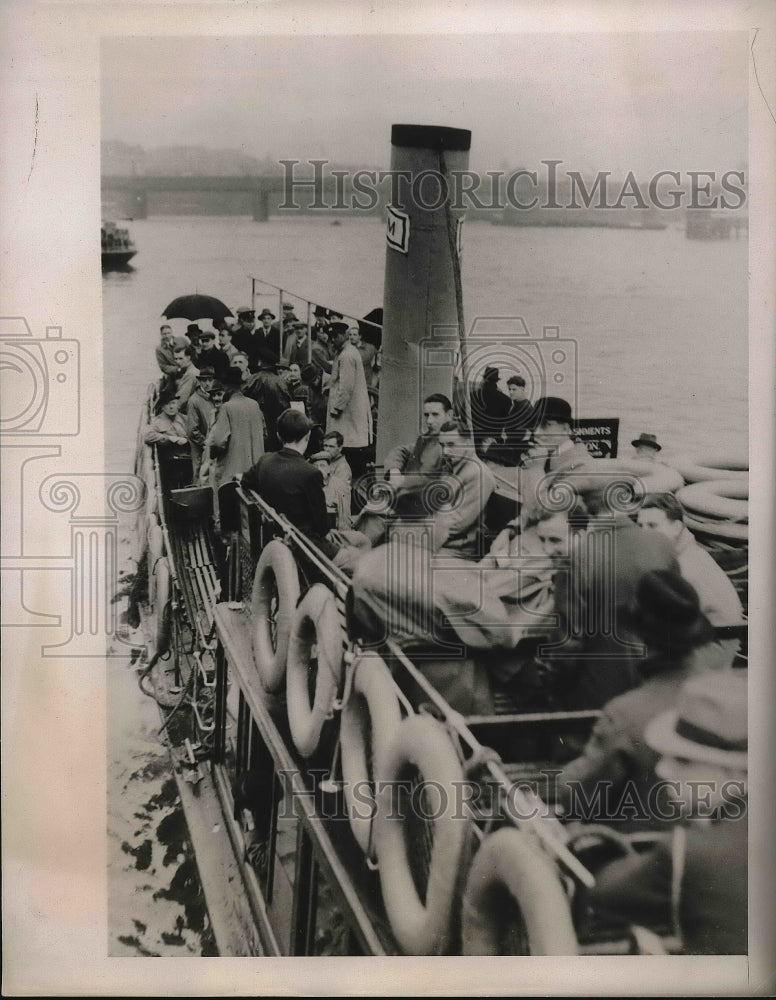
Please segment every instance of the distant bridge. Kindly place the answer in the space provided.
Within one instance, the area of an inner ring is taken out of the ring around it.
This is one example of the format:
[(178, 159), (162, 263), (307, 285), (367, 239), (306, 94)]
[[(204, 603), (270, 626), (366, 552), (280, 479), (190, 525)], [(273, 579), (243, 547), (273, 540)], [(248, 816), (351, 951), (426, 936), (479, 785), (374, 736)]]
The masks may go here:
[[(226, 214), (250, 214), (255, 221), (267, 221), (270, 215), (286, 198), (286, 179), (283, 174), (254, 176), (179, 176), (121, 175), (102, 177), (101, 184), (103, 205), (109, 204), (115, 209), (114, 214), (129, 218), (146, 218), (150, 214), (172, 211), (169, 204), (177, 205), (186, 212), (207, 210), (215, 207)], [(333, 206), (337, 196), (334, 177), (324, 176), (315, 193), (327, 206)], [(313, 199), (312, 187), (300, 187), (306, 178), (295, 176), (294, 200), (306, 210)]]

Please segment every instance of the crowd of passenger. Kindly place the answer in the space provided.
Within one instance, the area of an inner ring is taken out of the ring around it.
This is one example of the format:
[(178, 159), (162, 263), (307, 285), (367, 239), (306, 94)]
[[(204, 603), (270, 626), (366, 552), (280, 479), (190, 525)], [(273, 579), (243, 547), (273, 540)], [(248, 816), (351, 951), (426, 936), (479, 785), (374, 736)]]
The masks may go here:
[[(680, 925), (685, 951), (738, 953), (746, 950), (746, 820), (720, 823), (732, 801), (719, 790), (736, 786), (738, 814), (746, 814), (746, 672), (732, 669), (740, 644), (734, 630), (744, 622), (741, 601), (726, 574), (685, 526), (682, 506), (672, 493), (649, 493), (627, 510), (615, 509), (587, 448), (575, 436), (571, 405), (559, 396), (529, 400), (523, 375), (487, 367), (467, 397), (432, 393), (423, 401), (421, 434), (390, 449), (378, 471), (371, 468), (380, 362), (379, 339), (319, 307), (311, 329), (287, 307), (281, 327), (270, 310), (239, 309), (235, 327), (219, 320), (210, 331), (192, 323), (183, 339), (163, 325), (156, 355), (162, 377), (157, 408), (145, 441), (191, 453), (192, 483), (218, 487), (237, 480), (282, 514), (351, 577), (348, 611), (351, 631), (367, 644), (392, 639), (407, 650), (438, 655), (425, 669), (454, 709), (466, 715), (492, 712), (494, 692), (506, 693), (518, 710), (599, 711), (587, 742), (558, 747), (559, 772), (551, 795), (569, 822), (579, 818), (625, 831), (653, 832), (658, 844), (648, 851), (630, 852), (602, 870), (591, 904), (630, 923)], [(496, 489), (498, 468), (519, 468), (520, 502), (505, 506)], [(677, 840), (675, 816), (666, 804), (669, 784), (675, 789), (670, 800), (708, 821)], [(653, 434), (643, 433), (631, 443), (636, 457), (656, 460), (661, 447)], [(713, 794), (688, 805), (692, 781), (713, 784)], [(685, 884), (679, 907), (676, 879)], [(651, 794), (663, 779), (661, 797)]]

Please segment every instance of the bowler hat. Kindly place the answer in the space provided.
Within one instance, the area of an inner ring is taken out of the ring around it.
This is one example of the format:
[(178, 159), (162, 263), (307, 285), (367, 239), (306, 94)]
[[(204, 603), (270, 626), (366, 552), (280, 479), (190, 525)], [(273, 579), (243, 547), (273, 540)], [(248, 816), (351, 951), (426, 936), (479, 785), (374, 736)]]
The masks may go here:
[(269, 316), (269, 318), (273, 320), (276, 318), (274, 313), (268, 308), (264, 308), (259, 314), (259, 320), (265, 316)]
[(157, 399), (156, 408), (156, 412), (157, 414), (161, 413), (163, 407), (177, 398), (177, 391), (174, 386), (170, 386), (161, 390)]
[(650, 447), (657, 451), (662, 450), (662, 446), (657, 442), (656, 435), (642, 432), (638, 438), (630, 442), (633, 447), (644, 446)]
[(634, 597), (625, 613), (625, 621), (635, 633), (647, 643), (660, 647), (678, 650), (693, 648), (711, 640), (713, 633), (710, 623), (702, 612), (698, 595), (694, 587), (678, 573), (670, 570), (660, 570), (647, 572), (638, 581)]
[(547, 421), (572, 424), (572, 412), (570, 404), (565, 400), (559, 397), (548, 396), (539, 398), (534, 405), (532, 421), (536, 427)]
[(706, 762), (743, 770), (747, 769), (747, 685), (746, 672), (738, 670), (706, 672), (689, 678), (680, 691), (675, 709), (667, 710), (651, 720), (645, 731), (645, 739), (648, 745), (662, 755)]
[(242, 383), (242, 378), (243, 374), (241, 369), (235, 366), (231, 366), (222, 374), (222, 382), (226, 388), (230, 388), (239, 387)]
[(187, 336), (192, 337), (199, 337), (202, 332), (197, 323), (192, 323), (187, 326)]

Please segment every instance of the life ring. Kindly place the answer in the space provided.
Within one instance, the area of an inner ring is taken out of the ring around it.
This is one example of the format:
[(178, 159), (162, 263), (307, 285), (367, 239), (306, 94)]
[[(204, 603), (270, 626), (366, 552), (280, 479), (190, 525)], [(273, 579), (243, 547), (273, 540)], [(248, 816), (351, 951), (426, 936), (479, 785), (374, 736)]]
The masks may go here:
[[(341, 679), (343, 660), (343, 633), (333, 593), (323, 583), (316, 583), (307, 592), (297, 607), (291, 624), (287, 663), (286, 690), (287, 713), (292, 739), (298, 751), (305, 757), (311, 756), (317, 748), (325, 721), (331, 711)], [(314, 696), (311, 704), (309, 690), (309, 675), (311, 662), (315, 655), (317, 662)]]
[(152, 486), (151, 487), (147, 487), (145, 509), (147, 515), (151, 516), (157, 513), (158, 507), (158, 500), (156, 488)]
[(686, 514), (684, 520), (686, 527), (695, 535), (701, 535), (712, 539), (716, 539), (735, 544), (735, 543), (748, 542), (748, 523), (743, 523), (719, 521), (703, 521)]
[(164, 534), (154, 514), (149, 516), (147, 528), (148, 552), (149, 605), (154, 606), (155, 602), (155, 593), (156, 583), (155, 568), (158, 561), (164, 554)]
[(137, 512), (133, 537), (133, 558), (138, 568), (148, 548), (148, 518), (144, 505)]
[(142, 470), (141, 475), (148, 488), (155, 485), (155, 478), (154, 455), (153, 447), (149, 445), (144, 445), (141, 468)]
[(292, 617), (300, 595), (300, 587), (298, 571), (293, 555), (288, 546), (278, 539), (273, 539), (265, 546), (257, 563), (251, 597), (252, 629), (252, 642), (254, 661), (263, 687), (268, 691), (278, 690), (285, 676)]
[(677, 498), (690, 513), (696, 516), (716, 518), (725, 521), (748, 523), (748, 508), (749, 486), (747, 481), (721, 479), (723, 480), (703, 481), (691, 484), (678, 491)]
[(689, 485), (698, 482), (726, 480), (747, 480), (749, 471), (749, 460), (747, 455), (705, 456), (694, 458), (682, 456), (672, 459), (672, 464), (681, 474)]
[[(483, 839), (470, 867), (463, 899), (461, 929), (463, 954), (467, 956), (517, 954), (542, 955), (576, 955), (579, 950), (569, 903), (554, 865), (526, 835), (513, 827), (503, 827)], [(518, 909), (524, 926), (524, 950), (505, 951), (503, 942), (506, 918), (510, 908), (504, 904), (510, 898)]]
[(613, 480), (617, 478), (617, 473), (622, 472), (631, 474), (640, 480), (646, 493), (671, 493), (684, 486), (684, 479), (677, 469), (658, 462), (635, 458), (631, 459), (618, 458), (594, 460), (594, 464), (580, 467), (579, 473), (583, 474), (594, 469), (596, 473), (611, 472)]
[(171, 578), (168, 560), (163, 556), (157, 562), (153, 569), (155, 597), (153, 607), (155, 614), (155, 653), (165, 653), (169, 647), (170, 632), (171, 592)]
[[(440, 722), (427, 715), (411, 715), (404, 719), (396, 730), (385, 764), (384, 778), (378, 789), (374, 832), (384, 906), (397, 942), (405, 954), (439, 955), (446, 952), (450, 938), (454, 903), (460, 888), (460, 875), (464, 854), (471, 835), (470, 821), (460, 808), (457, 793), (463, 786), (463, 772), (458, 756), (445, 728)], [(418, 815), (413, 803), (405, 803), (397, 812), (396, 791), (410, 768), (417, 770), (435, 793), (429, 796), (433, 812), (434, 833), (424, 899), (420, 896), (413, 873), (408, 850), (407, 805), (413, 806), (408, 813)]]
[(384, 776), (391, 743), (402, 718), (399, 702), (391, 673), (383, 659), (376, 652), (364, 652), (353, 666), (352, 690), (341, 716), (340, 741), (345, 804), (350, 825), (355, 838), (364, 853), (373, 855), (372, 824), (375, 809), (374, 796), (374, 784)]

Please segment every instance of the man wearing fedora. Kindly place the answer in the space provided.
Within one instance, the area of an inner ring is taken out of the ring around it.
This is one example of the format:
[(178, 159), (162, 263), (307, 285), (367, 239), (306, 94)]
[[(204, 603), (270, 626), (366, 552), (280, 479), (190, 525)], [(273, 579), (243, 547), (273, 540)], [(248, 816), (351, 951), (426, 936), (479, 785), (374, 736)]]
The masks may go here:
[(483, 371), (480, 385), (473, 390), (470, 397), (472, 432), (477, 452), (481, 457), (485, 457), (487, 451), (492, 444), (501, 440), (505, 424), (511, 405), (510, 398), (499, 389), (500, 370), (496, 367), (488, 365)]
[(709, 642), (712, 634), (711, 625), (703, 614), (695, 589), (677, 573), (668, 570), (646, 573), (639, 582), (627, 616), (628, 628), (646, 645), (646, 655), (638, 662), (642, 684), (605, 704), (580, 757), (566, 764), (555, 785), (556, 799), (567, 811), (567, 816), (587, 822), (611, 822), (623, 831), (665, 827), (665, 813), (661, 816), (658, 802), (653, 800), (658, 754), (645, 742), (645, 730), (651, 719), (660, 712), (674, 706), (682, 684), (696, 671), (691, 653)]
[(690, 677), (679, 693), (675, 705), (658, 714), (646, 727), (645, 741), (660, 757), (655, 771), (673, 797), (676, 811), (685, 822), (675, 826), (669, 844), (661, 840), (647, 853), (630, 853), (599, 870), (587, 902), (598, 912), (632, 926), (670, 926), (676, 938), (673, 949), (685, 954), (741, 955), (747, 953), (747, 748), (747, 672), (731, 670)]
[(630, 442), (638, 458), (653, 462), (657, 461), (657, 455), (663, 448), (657, 441), (656, 435), (643, 432), (637, 438)]
[(569, 472), (589, 463), (591, 456), (585, 445), (575, 439), (572, 430), (573, 418), (571, 406), (564, 398), (547, 396), (537, 400), (533, 407), (533, 412), (529, 422), (533, 429), (534, 446), (524, 458), (524, 468), (520, 468), (519, 481), (521, 504), (521, 523), (525, 525), (535, 518), (542, 506), (540, 486), (549, 474)]
[(250, 372), (256, 372), (261, 363), (278, 363), (280, 357), (279, 336), (275, 337), (272, 321), (275, 315), (268, 309), (263, 309), (259, 315), (261, 326), (254, 330), (254, 311), (247, 307), (242, 307), (238, 312), (238, 319), (242, 325), (235, 330), (232, 336), (232, 341), (239, 351), (248, 355)]
[(264, 424), (260, 407), (256, 401), (245, 396), (242, 391), (242, 372), (234, 366), (228, 369), (223, 381), (226, 389), (231, 393), (228, 399), (221, 407), (210, 437), (210, 450), (215, 459), (215, 481), (218, 488), (255, 464), (264, 452)]

